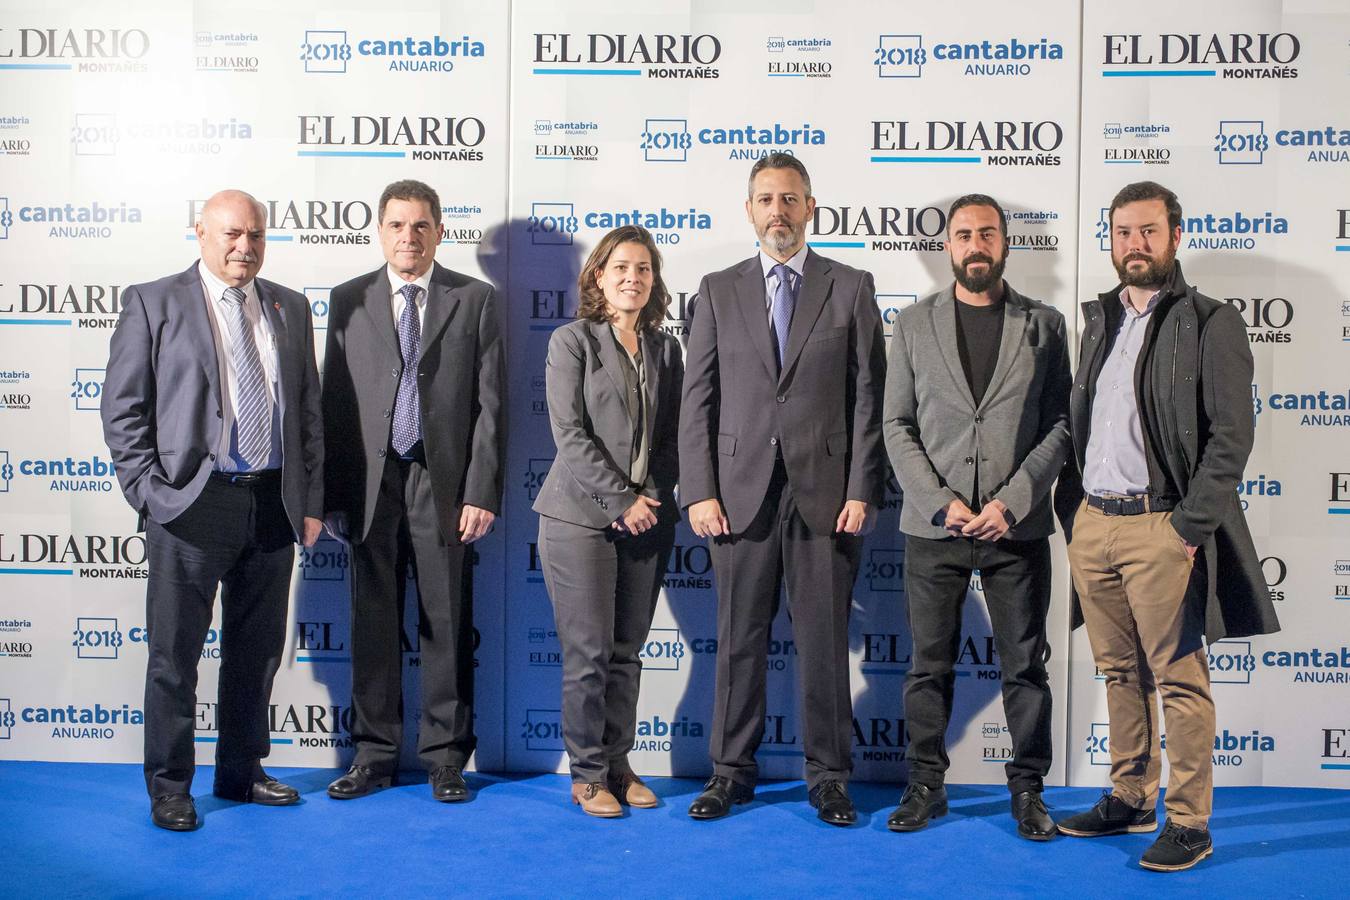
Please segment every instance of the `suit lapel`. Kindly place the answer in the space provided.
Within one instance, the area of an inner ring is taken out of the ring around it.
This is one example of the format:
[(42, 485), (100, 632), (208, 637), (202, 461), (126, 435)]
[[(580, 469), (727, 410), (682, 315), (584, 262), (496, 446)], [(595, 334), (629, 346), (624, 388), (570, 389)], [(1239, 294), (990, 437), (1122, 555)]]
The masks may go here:
[(652, 446), (654, 426), (658, 408), (661, 361), (660, 332), (653, 330), (645, 333), (642, 341), (643, 361), (646, 384), (646, 437), (648, 448)]
[(220, 363), (209, 312), (206, 308), (201, 276), (198, 270), (199, 263), (190, 267), (179, 279), (174, 303), (184, 318), (196, 356), (201, 362), (210, 386), (218, 404), (222, 402), (219, 368)]
[(622, 352), (610, 331), (610, 325), (606, 322), (588, 321), (588, 328), (593, 346), (602, 365), (615, 387), (616, 394), (624, 411), (628, 415), (627, 390), (627, 380), (624, 375), (623, 364), (619, 355)]
[(759, 257), (755, 256), (746, 262), (742, 273), (735, 283), (736, 305), (741, 314), (743, 323), (749, 334), (751, 343), (759, 354), (769, 376), (776, 381), (778, 376), (777, 363), (769, 326), (768, 310), (766, 303), (765, 283)]
[(1025, 343), (1024, 334), (1032, 319), (1024, 307), (1021, 299), (1011, 287), (1007, 287), (1004, 306), (1004, 318), (998, 357), (995, 368), (981, 403), (979, 407), (984, 408), (995, 395), (1012, 368)]
[(956, 314), (954, 290), (950, 285), (935, 303), (932, 309), (933, 325), (941, 354), (959, 394), (964, 398), (973, 412), (975, 408), (975, 402), (961, 362), (956, 327)]
[(426, 306), (422, 320), (419, 360), (427, 354), (427, 349), (434, 344), (461, 306), (460, 298), (448, 281), (447, 271), (438, 265), (434, 265)]
[(782, 370), (783, 375), (790, 372), (817, 320), (831, 291), (833, 280), (828, 262), (809, 250), (803, 268), (803, 276), (791, 322)]
[(255, 286), (262, 313), (270, 325), (273, 337), (273, 348), (276, 354), (275, 362), (277, 373), (277, 395), (280, 408), (284, 414), (285, 400), (290, 381), (290, 375), (285, 365), (291, 354), (284, 352), (287, 339), (287, 331), (282, 306), (260, 279), (255, 279)]
[(364, 306), (374, 331), (383, 337), (396, 357), (401, 361), (402, 357), (393, 318), (390, 284), (387, 275), (387, 269), (382, 267), (374, 275), (365, 293)]

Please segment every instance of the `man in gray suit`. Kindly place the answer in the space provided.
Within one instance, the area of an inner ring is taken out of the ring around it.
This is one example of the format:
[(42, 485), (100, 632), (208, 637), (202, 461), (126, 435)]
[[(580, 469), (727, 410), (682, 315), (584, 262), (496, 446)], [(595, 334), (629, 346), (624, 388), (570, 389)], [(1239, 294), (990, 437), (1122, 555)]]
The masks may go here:
[(418, 750), (437, 801), (464, 801), (469, 795), (461, 771), (475, 748), (473, 725), (473, 631), (471, 602), (463, 587), (470, 576), (466, 548), (489, 531), (501, 502), (503, 452), (502, 405), (503, 361), (492, 286), (434, 264), (441, 235), (441, 206), (436, 192), (419, 181), (398, 181), (385, 188), (378, 205), (379, 235), (387, 263), (332, 290), (322, 392), (324, 433), (331, 467), (326, 470), (324, 503), (329, 531), (352, 546), (352, 686), (354, 765), (328, 787), (329, 796), (348, 800), (390, 784), (397, 769), (402, 725), (402, 603), (406, 568), (412, 565), (418, 588), (423, 705)]
[(197, 671), (218, 588), (221, 594), (223, 654), (219, 670), (215, 794), (228, 799), (270, 805), (296, 804), (299, 792), (268, 777), (259, 763), (270, 751), (268, 700), (282, 652), (295, 540), (312, 546), (321, 532), (323, 456), (318, 383), (309, 306), (301, 294), (257, 277), (265, 253), (266, 208), (247, 193), (229, 190), (214, 195), (204, 205), (195, 230), (202, 258), (182, 273), (127, 289), (110, 348), (101, 408), (104, 433), (124, 495), (139, 516), (148, 544), (147, 620), (148, 644), (144, 727), (145, 773), (155, 825), (172, 830), (192, 830), (198, 822), (192, 797)]
[(945, 732), (950, 718), (962, 622), (961, 608), (973, 570), (979, 570), (1000, 662), (1004, 705), (1014, 756), (1005, 767), (1019, 836), (1048, 841), (1056, 831), (1041, 800), (1043, 780), (1051, 765), (1051, 700), (1045, 663), (1049, 653), (1045, 630), (1051, 583), (1048, 535), (1054, 530), (1049, 491), (1069, 452), (1068, 413), (1069, 372), (1064, 317), (1052, 308), (1019, 294), (1002, 279), (1008, 247), (1005, 212), (993, 198), (975, 193), (955, 200), (948, 215), (948, 242), (955, 283), (904, 310), (896, 319), (889, 355), (883, 418), (885, 443), (904, 496), (900, 526), (906, 537), (904, 574), (913, 651), (903, 699), (908, 733), (909, 786), (887, 825), (894, 831), (916, 831), (947, 811)]
[(710, 743), (715, 773), (688, 812), (693, 818), (713, 819), (752, 799), (757, 773), (754, 755), (764, 732), (767, 644), (781, 589), (785, 587), (798, 654), (797, 669), (804, 707), (803, 736), (810, 801), (823, 821), (843, 826), (857, 820), (845, 787), (851, 770), (852, 725), (847, 624), (864, 531), (870, 529), (886, 476), (879, 426), (885, 359), (872, 275), (818, 255), (806, 247), (804, 230), (816, 207), (806, 168), (792, 155), (773, 153), (752, 167), (746, 211), (760, 239), (759, 254), (702, 280), (691, 325), (680, 427), (680, 495), (694, 533), (708, 539), (719, 594), (715, 708)]

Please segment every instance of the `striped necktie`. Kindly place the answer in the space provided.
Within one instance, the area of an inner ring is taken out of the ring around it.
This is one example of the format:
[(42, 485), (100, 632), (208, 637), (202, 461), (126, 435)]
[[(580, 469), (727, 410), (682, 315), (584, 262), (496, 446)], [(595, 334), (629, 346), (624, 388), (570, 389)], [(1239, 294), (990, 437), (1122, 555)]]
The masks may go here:
[(404, 362), (396, 395), (391, 438), (392, 447), (401, 455), (406, 455), (421, 437), (420, 408), (417, 379), (417, 367), (420, 350), (420, 324), (416, 302), (420, 288), (414, 284), (406, 284), (400, 290), (405, 302), (397, 327), (400, 350)]
[(256, 342), (243, 310), (244, 291), (235, 287), (227, 287), (222, 297), (230, 311), (228, 322), (237, 386), (238, 402), (235, 411), (235, 448), (238, 459), (250, 470), (264, 467), (271, 454), (272, 425), (263, 367)]

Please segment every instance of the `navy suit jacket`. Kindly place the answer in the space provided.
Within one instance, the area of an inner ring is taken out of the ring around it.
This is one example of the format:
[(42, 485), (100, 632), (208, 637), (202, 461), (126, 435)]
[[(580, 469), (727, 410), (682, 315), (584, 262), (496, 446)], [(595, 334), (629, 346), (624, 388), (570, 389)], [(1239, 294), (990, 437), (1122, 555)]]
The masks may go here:
[[(140, 516), (140, 528), (148, 518), (162, 524), (174, 520), (196, 500), (215, 465), (223, 421), (217, 352), (196, 262), (184, 272), (128, 288), (122, 295), (123, 308), (111, 341), (101, 406), (104, 434), (124, 496)], [(323, 452), (320, 396), (309, 305), (301, 294), (258, 277), (255, 282), (261, 306), (276, 339), (282, 448), (282, 494), (287, 516), (296, 536), (303, 534), (303, 517), (323, 517)]]

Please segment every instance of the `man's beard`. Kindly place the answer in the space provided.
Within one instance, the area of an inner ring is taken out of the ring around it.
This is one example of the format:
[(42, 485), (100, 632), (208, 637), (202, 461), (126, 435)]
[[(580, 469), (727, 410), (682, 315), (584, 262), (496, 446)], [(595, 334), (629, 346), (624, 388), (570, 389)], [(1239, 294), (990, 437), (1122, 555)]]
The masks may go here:
[(761, 246), (769, 250), (774, 254), (781, 255), (787, 251), (800, 245), (804, 237), (805, 231), (805, 223), (798, 225), (785, 221), (781, 221), (782, 229), (777, 229), (767, 226), (759, 235)]
[[(1151, 258), (1139, 253), (1129, 253), (1122, 259), (1118, 260), (1113, 256), (1112, 260), (1123, 285), (1135, 287), (1154, 287), (1161, 286), (1170, 278), (1175, 261), (1177, 247), (1175, 243), (1169, 241), (1169, 246), (1157, 258)], [(1147, 263), (1143, 269), (1129, 269), (1128, 265), (1133, 259)]]
[[(956, 280), (962, 287), (973, 293), (982, 293), (1000, 283), (1006, 266), (1006, 255), (996, 262), (990, 256), (980, 253), (969, 254), (961, 263), (952, 262), (952, 270)], [(975, 275), (968, 272), (968, 265), (975, 262), (984, 262), (988, 267), (984, 274)]]

